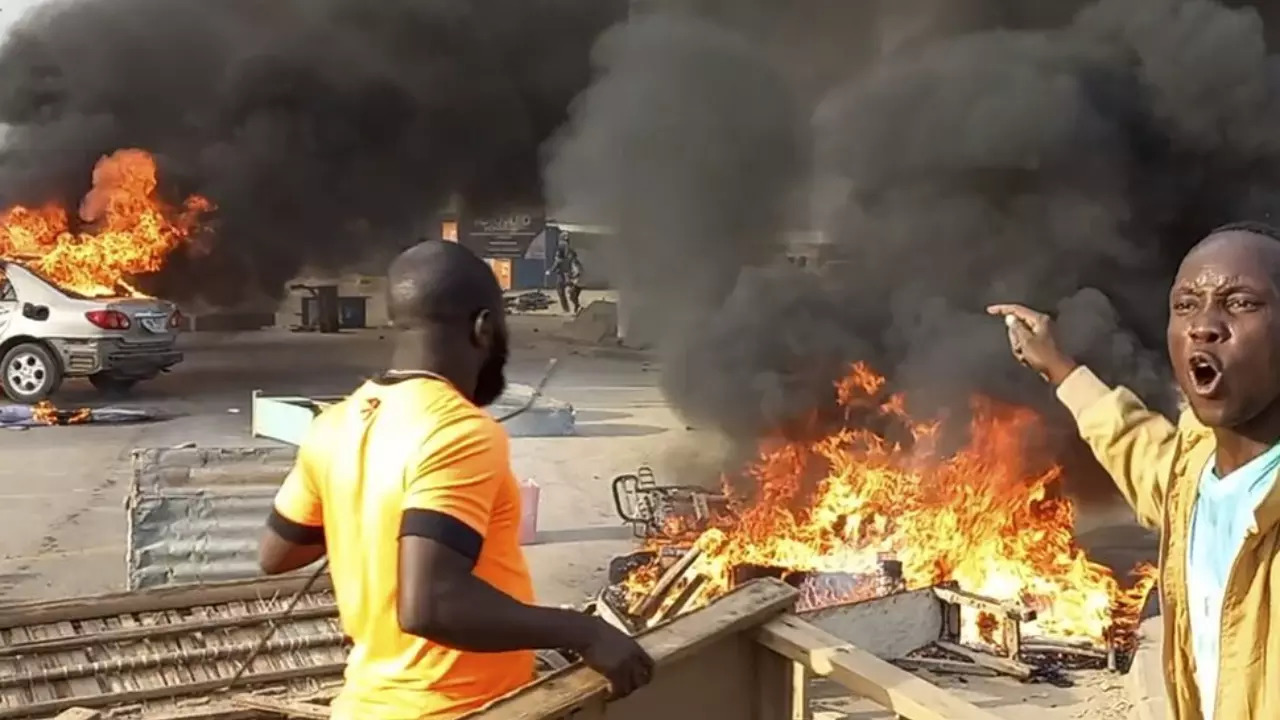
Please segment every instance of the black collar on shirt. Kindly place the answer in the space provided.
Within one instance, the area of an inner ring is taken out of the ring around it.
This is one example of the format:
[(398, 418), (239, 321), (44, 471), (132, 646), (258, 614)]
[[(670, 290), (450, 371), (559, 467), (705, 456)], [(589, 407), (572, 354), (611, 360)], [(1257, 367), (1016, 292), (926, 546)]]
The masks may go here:
[(449, 380), (440, 374), (429, 371), (417, 370), (387, 370), (371, 378), (371, 381), (379, 385), (385, 386), (397, 384), (408, 380), (419, 379), (424, 379), (435, 380), (451, 384)]

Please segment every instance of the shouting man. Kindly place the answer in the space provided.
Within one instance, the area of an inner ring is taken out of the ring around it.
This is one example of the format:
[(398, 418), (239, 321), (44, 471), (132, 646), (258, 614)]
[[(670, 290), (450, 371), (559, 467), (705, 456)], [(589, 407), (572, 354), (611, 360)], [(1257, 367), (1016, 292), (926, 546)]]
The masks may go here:
[(441, 720), (466, 714), (534, 679), (534, 649), (571, 649), (609, 680), (615, 695), (625, 695), (650, 680), (653, 662), (634, 640), (598, 619), (577, 612), (533, 605), (532, 582), (519, 544), (520, 496), (510, 465), (508, 439), (502, 427), (481, 408), (495, 401), (504, 390), (507, 337), (502, 293), (490, 268), (457, 243), (432, 241), (410, 248), (394, 261), (389, 271), (389, 311), (398, 334), (391, 368), (315, 418), (296, 462), (278, 493), (260, 549), (262, 570), (273, 575), (305, 566), (327, 554), (342, 626), (353, 642), (342, 692), (333, 704), (333, 720)]
[(1057, 396), (1074, 415), (1081, 435), (1145, 525), (1161, 530), (1161, 595), (1165, 629), (1164, 664), (1172, 717), (1181, 720), (1268, 720), (1280, 717), (1280, 630), (1270, 633), (1272, 620), (1280, 618), (1280, 490), (1275, 479), (1280, 465), (1280, 230), (1250, 222), (1221, 227), (1198, 244), (1184, 259), (1171, 292), (1167, 342), (1175, 376), (1189, 406), (1176, 425), (1149, 409), (1126, 388), (1110, 388), (1058, 348), (1049, 317), (1017, 305), (995, 305), (988, 312), (1006, 317), (1014, 355), (1057, 387)]

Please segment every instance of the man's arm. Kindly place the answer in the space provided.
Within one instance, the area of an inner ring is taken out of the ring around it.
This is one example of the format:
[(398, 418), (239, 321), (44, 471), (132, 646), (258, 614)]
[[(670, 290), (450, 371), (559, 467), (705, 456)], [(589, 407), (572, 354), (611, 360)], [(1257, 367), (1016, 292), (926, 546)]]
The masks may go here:
[(474, 652), (499, 652), (528, 649), (572, 649), (582, 654), (598, 633), (598, 619), (574, 611), (523, 604), (472, 575), (475, 558), (457, 551), (439, 540), (415, 535), (402, 535), (400, 542), (400, 564), (399, 619), (402, 630), (447, 646)]
[(1006, 304), (988, 307), (989, 314), (1004, 316), (1008, 328), (1010, 344), (1016, 359), (1036, 371), (1056, 388), (1057, 396), (1072, 413), (1082, 438), (1111, 477), (1144, 526), (1155, 529), (1162, 523), (1165, 498), (1173, 464), (1179, 448), (1178, 428), (1165, 417), (1149, 409), (1129, 389), (1108, 387), (1087, 368), (1078, 364), (1059, 349), (1054, 336), (1052, 320), (1046, 315), (1019, 305)]
[(308, 441), (300, 446), (296, 463), (277, 493), (267, 524), (260, 541), (259, 564), (264, 573), (271, 575), (289, 572), (311, 564), (325, 555), (326, 550), (323, 523), (323, 509)]
[(1078, 366), (1057, 387), (1057, 397), (1072, 413), (1081, 436), (1135, 512), (1140, 523), (1149, 528), (1159, 528), (1163, 518), (1165, 499), (1179, 445), (1179, 429), (1164, 416), (1147, 408), (1139, 398), (1125, 387), (1109, 388), (1086, 367)]
[(472, 572), (484, 542), (495, 497), (510, 465), (506, 437), (488, 419), (472, 418), (447, 429), (449, 440), (433, 442), (410, 479), (401, 522), (399, 549), (399, 618), (402, 630), (449, 646), (475, 652), (497, 652), (524, 649), (565, 648), (581, 650), (598, 635), (597, 620), (573, 611), (526, 605), (477, 578)]

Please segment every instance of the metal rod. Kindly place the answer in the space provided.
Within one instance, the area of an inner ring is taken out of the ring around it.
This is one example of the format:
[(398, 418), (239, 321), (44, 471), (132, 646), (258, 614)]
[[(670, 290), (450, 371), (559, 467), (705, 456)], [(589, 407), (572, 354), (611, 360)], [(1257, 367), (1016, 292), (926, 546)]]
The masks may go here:
[(1000, 674), (994, 669), (970, 662), (935, 658), (910, 657), (892, 659), (892, 663), (908, 670), (926, 670), (937, 673), (952, 674), (969, 674), (985, 676), (996, 676)]
[(259, 656), (278, 629), (281, 623), (290, 618), (294, 610), (300, 601), (309, 591), (324, 572), (328, 569), (329, 560), (326, 555), (321, 561), (305, 583), (294, 595), (284, 610), (272, 621), (264, 634), (245, 660), (241, 663), (236, 672), (227, 683), (227, 688), (232, 688), (248, 669), (253, 661)]
[(498, 418), (497, 421), (501, 423), (506, 422), (526, 412), (531, 409), (541, 395), (546, 386), (553, 374), (558, 364), (558, 358), (552, 358), (548, 363), (543, 375), (541, 379), (532, 391), (528, 399), (522, 406), (507, 414)]
[(1086, 647), (1044, 639), (1037, 639), (1025, 642), (1022, 646), (1022, 651), (1026, 653), (1045, 653), (1069, 655), (1100, 660), (1107, 660), (1112, 655), (1107, 650), (1090, 647)]

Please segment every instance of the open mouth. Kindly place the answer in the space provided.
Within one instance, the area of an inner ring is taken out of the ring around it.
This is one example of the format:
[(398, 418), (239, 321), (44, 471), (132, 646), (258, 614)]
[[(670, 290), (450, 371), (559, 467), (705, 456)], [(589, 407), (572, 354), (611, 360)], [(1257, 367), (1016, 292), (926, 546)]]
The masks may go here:
[(1197, 352), (1192, 355), (1189, 361), (1191, 384), (1197, 395), (1207, 396), (1213, 393), (1220, 385), (1223, 377), (1222, 363), (1213, 355), (1201, 352)]

